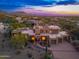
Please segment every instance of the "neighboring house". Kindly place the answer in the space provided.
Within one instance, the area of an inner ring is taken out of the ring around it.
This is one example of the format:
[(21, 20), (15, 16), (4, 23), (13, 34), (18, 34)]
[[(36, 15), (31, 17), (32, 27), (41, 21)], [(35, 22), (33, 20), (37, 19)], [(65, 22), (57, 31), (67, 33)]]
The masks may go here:
[(0, 23), (0, 33), (8, 32), (5, 30), (8, 29), (9, 25), (2, 23)]
[(5, 27), (3, 23), (0, 23), (0, 32), (2, 32), (3, 31)]
[(19, 23), (23, 22), (22, 17), (16, 17), (16, 19)]

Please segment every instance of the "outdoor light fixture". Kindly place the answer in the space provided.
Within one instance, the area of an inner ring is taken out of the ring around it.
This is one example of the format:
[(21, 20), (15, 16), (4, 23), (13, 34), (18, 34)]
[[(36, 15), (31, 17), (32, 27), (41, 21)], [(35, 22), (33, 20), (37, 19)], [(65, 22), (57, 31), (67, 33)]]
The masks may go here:
[(31, 37), (32, 41), (35, 41), (36, 37), (35, 39), (35, 36), (33, 36)]
[(45, 36), (41, 36), (41, 40), (44, 41), (46, 40), (46, 37)]

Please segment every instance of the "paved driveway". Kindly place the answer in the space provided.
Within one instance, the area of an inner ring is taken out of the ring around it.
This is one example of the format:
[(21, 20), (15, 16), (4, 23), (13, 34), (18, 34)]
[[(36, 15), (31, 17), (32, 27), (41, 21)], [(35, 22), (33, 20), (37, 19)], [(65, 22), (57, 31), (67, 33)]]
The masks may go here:
[(72, 45), (66, 42), (62, 43), (64, 44), (51, 45), (53, 46), (51, 47), (55, 58), (58, 59), (79, 59), (79, 52), (76, 51)]

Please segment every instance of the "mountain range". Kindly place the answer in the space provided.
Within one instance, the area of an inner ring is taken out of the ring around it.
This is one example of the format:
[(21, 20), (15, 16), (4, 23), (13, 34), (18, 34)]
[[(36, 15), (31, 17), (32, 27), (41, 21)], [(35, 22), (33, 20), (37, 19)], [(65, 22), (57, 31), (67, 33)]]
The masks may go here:
[(37, 10), (29, 8), (30, 9), (18, 10), (10, 13), (15, 14), (21, 15), (19, 14), (23, 15), (27, 15), (25, 14), (30, 15), (31, 15), (44, 16), (79, 16), (79, 14), (62, 14), (54, 12), (49, 12), (41, 10)]

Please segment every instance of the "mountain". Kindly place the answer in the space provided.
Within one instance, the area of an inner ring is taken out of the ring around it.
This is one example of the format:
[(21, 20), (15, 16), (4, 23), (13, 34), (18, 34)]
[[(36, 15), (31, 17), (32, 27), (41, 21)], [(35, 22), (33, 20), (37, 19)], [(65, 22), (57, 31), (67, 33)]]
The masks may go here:
[(11, 12), (12, 15), (25, 15), (23, 16), (28, 15), (29, 15), (42, 16), (79, 16), (79, 14), (64, 14), (53, 12), (49, 12), (40, 10), (30, 9), (32, 8), (28, 9), (24, 9), (20, 10), (22, 9)]

